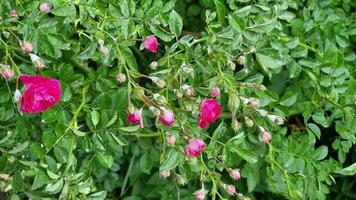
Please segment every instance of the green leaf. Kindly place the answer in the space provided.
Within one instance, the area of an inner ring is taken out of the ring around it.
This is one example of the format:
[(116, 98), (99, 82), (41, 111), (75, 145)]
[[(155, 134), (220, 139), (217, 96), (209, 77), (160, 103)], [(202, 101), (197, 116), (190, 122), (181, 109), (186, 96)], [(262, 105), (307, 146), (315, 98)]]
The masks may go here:
[(307, 125), (308, 131), (311, 131), (317, 138), (318, 136), (318, 140), (319, 138), (320, 140), (321, 132), (319, 128), (316, 124), (312, 123), (308, 123)]
[(51, 12), (52, 13), (55, 15), (60, 16), (75, 16), (76, 14), (76, 9), (74, 4), (65, 4), (54, 8)]
[(241, 16), (233, 15), (229, 15), (228, 17), (229, 23), (235, 30), (236, 32), (241, 33), (241, 32), (245, 25), (244, 22), (243, 18), (239, 17)]
[(356, 162), (351, 165), (345, 168), (335, 170), (334, 173), (340, 174), (346, 176), (354, 176), (356, 173)]
[(103, 200), (105, 199), (107, 195), (107, 191), (99, 191), (101, 192), (94, 193), (88, 196), (86, 199), (91, 200)]
[(100, 115), (98, 111), (94, 110), (93, 111), (92, 110), (90, 114), (91, 116), (91, 120), (94, 126), (96, 127), (97, 123), (98, 124), (100, 117)]
[(328, 152), (328, 148), (325, 146), (321, 146), (315, 150), (312, 155), (312, 158), (316, 160), (321, 160), (325, 158), (327, 156)]
[(177, 37), (180, 35), (183, 27), (183, 21), (178, 13), (174, 10), (173, 9), (170, 13), (169, 20), (169, 26), (172, 33)]
[(140, 160), (140, 167), (143, 172), (148, 173), (149, 173), (153, 166), (153, 162), (149, 153), (147, 152), (144, 154), (143, 155)]
[(60, 179), (54, 183), (50, 184), (47, 185), (44, 191), (45, 192), (49, 193), (50, 194), (56, 194), (60, 192), (63, 186), (64, 182), (63, 178)]
[(139, 125), (135, 125), (135, 126), (126, 127), (122, 127), (118, 128), (119, 130), (130, 133), (137, 132), (140, 128), (140, 126)]
[(129, 67), (131, 70), (136, 71), (138, 70), (136, 59), (133, 54), (130, 48), (126, 46), (120, 45), (119, 46), (120, 59), (124, 59), (122, 61), (126, 63)]
[(256, 163), (258, 159), (257, 154), (251, 151), (246, 150), (241, 148), (233, 147), (235, 148), (227, 148), (231, 151), (237, 154), (243, 158), (245, 160), (250, 163)]
[(223, 2), (219, 0), (214, 0), (215, 6), (216, 6), (216, 10), (218, 17), (218, 21), (221, 23), (223, 23), (225, 19), (226, 13), (226, 8)]
[(80, 131), (77, 129), (73, 128), (72, 130), (74, 134), (80, 137), (83, 137), (87, 134), (84, 132)]
[(31, 187), (31, 190), (35, 190), (43, 186), (46, 182), (46, 177), (45, 173), (40, 170), (38, 171), (37, 171), (34, 181)]
[(160, 167), (160, 171), (167, 170), (172, 170), (177, 167), (181, 160), (182, 156), (179, 152), (174, 149), (171, 149), (163, 155), (163, 158), (164, 160)]
[(290, 91), (286, 92), (280, 100), (279, 104), (284, 106), (288, 106), (287, 107), (291, 106), (296, 103), (297, 99), (297, 93), (295, 92)]
[(19, 153), (23, 151), (29, 146), (30, 142), (28, 141), (25, 142), (17, 146), (8, 152), (10, 154), (15, 154)]
[(103, 167), (107, 168), (111, 168), (113, 164), (114, 161), (112, 156), (110, 154), (106, 154), (102, 152), (98, 152), (96, 156), (99, 162)]
[(120, 7), (121, 11), (125, 17), (133, 16), (135, 12), (135, 2), (131, 0), (124, 0), (120, 2)]
[(170, 42), (174, 37), (174, 35), (164, 30), (159, 27), (157, 27), (152, 25), (151, 24), (150, 29), (154, 34), (156, 36), (162, 40), (166, 42)]
[(128, 145), (123, 142), (116, 136), (111, 132), (110, 133), (111, 135), (118, 144), (122, 146), (125, 146)]

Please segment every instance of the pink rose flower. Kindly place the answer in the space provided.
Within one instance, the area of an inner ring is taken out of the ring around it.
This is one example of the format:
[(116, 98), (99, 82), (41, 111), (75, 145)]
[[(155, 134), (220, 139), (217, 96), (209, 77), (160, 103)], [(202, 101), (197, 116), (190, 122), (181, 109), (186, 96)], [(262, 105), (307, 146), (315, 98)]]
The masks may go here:
[(61, 96), (61, 92), (60, 83), (58, 80), (44, 77), (40, 75), (21, 75), (20, 79), (24, 85), (25, 85), (26, 89), (22, 95), (21, 100), (20, 111), (26, 113), (37, 113), (42, 112), (56, 105), (60, 100)]
[(43, 3), (42, 2), (39, 8), (41, 12), (45, 13), (49, 13), (51, 11), (52, 7), (52, 5), (50, 3), (46, 2)]
[(206, 193), (207, 195), (207, 191), (203, 189), (202, 189), (195, 191), (194, 194), (196, 200), (204, 200), (205, 198)]
[(188, 156), (195, 157), (199, 156), (206, 146), (206, 145), (203, 140), (198, 139), (195, 139), (191, 140), (187, 146), (186, 145), (185, 151)]
[(163, 111), (160, 117), (160, 121), (165, 125), (169, 126), (173, 124), (175, 122), (174, 113), (170, 110), (167, 109), (163, 110)]
[(144, 42), (144, 48), (153, 53), (156, 53), (158, 48), (158, 44), (159, 45), (157, 40), (155, 36), (151, 35), (147, 37)]
[(25, 54), (28, 54), (32, 52), (33, 50), (33, 44), (31, 42), (25, 41), (22, 43), (22, 49)]
[(141, 127), (139, 128), (143, 128), (144, 127), (143, 123), (142, 112), (142, 107), (140, 110), (136, 110), (128, 114), (128, 121), (129, 121), (134, 124), (137, 124)]
[(214, 86), (210, 89), (210, 93), (212, 97), (218, 97), (220, 95), (220, 91), (219, 87), (215, 86)]
[(13, 17), (17, 17), (18, 15), (17, 16), (17, 11), (15, 9), (11, 9), (13, 10), (10, 10), (10, 16)]
[(202, 103), (200, 105), (200, 110), (201, 112), (199, 117), (198, 118), (198, 123), (200, 127), (204, 129), (208, 127), (209, 124), (215, 122), (222, 112), (220, 105), (217, 103), (215, 99), (204, 99)]

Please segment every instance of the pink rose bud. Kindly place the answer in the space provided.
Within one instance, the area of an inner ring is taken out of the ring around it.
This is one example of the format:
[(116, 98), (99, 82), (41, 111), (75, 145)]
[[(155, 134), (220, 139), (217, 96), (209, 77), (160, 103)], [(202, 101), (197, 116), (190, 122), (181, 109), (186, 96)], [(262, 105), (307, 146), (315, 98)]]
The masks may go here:
[(18, 15), (17, 16), (17, 11), (15, 9), (11, 9), (13, 10), (10, 10), (10, 16), (13, 17), (17, 17)]
[(196, 200), (204, 200), (207, 193), (207, 191), (203, 189), (202, 189), (195, 191), (194, 194)]
[(134, 124), (137, 124), (141, 127), (139, 128), (143, 128), (144, 127), (143, 123), (142, 112), (142, 108), (139, 110), (135, 109), (137, 110), (134, 111), (128, 114), (128, 121)]
[(166, 170), (164, 170), (160, 172), (160, 176), (165, 179), (170, 176), (170, 171)]
[(249, 103), (251, 106), (252, 107), (256, 109), (257, 107), (258, 109), (260, 105), (260, 101), (257, 99), (251, 99), (251, 101)]
[(43, 3), (42, 2), (39, 8), (41, 12), (45, 13), (49, 13), (51, 11), (52, 7), (52, 5), (50, 3), (46, 2)]
[(226, 189), (229, 194), (234, 196), (235, 194), (236, 196), (237, 191), (236, 193), (236, 189), (234, 185), (227, 185), (227, 188)]
[(156, 53), (158, 48), (158, 44), (159, 45), (157, 40), (155, 36), (151, 35), (147, 37), (144, 42), (144, 48), (153, 53)]
[(174, 113), (170, 110), (167, 109), (163, 110), (163, 111), (160, 117), (160, 121), (165, 125), (169, 126), (173, 124), (175, 122)]
[(175, 136), (169, 133), (166, 135), (166, 137), (167, 143), (171, 145), (174, 145), (176, 142), (176, 138), (174, 137)]
[(11, 80), (14, 76), (14, 71), (9, 67), (11, 66), (5, 65), (0, 64), (0, 77), (1, 75), (4, 79), (9, 80)]
[(33, 50), (33, 46), (31, 42), (25, 41), (22, 43), (22, 49), (25, 54), (28, 54), (32, 52)]
[(230, 168), (226, 170), (228, 171), (230, 176), (235, 180), (238, 181), (241, 177), (240, 170), (238, 169), (233, 169)]
[(42, 112), (56, 105), (60, 101), (62, 93), (59, 80), (44, 77), (40, 75), (21, 75), (20, 79), (26, 88), (21, 97), (20, 111), (26, 113), (37, 113)]
[(211, 96), (214, 97), (218, 97), (220, 95), (220, 91), (219, 87), (215, 86), (213, 86), (210, 91)]
[(100, 49), (100, 53), (105, 56), (107, 56), (109, 53), (109, 51), (107, 47), (103, 46), (101, 46)]
[(198, 139), (195, 139), (191, 140), (187, 146), (186, 145), (185, 151), (188, 156), (195, 157), (199, 156), (206, 146), (206, 145), (203, 140)]
[(189, 85), (185, 84), (181, 86), (182, 89), (186, 95), (190, 97), (194, 96), (195, 92), (193, 87)]
[(45, 64), (43, 60), (41, 59), (38, 60), (34, 63), (35, 67), (36, 68), (40, 70), (42, 70), (45, 66)]
[(204, 129), (208, 127), (209, 124), (215, 122), (220, 115), (221, 115), (222, 111), (220, 106), (215, 99), (204, 99), (200, 105), (200, 110), (201, 112), (199, 117), (198, 118), (198, 123), (200, 127)]
[(122, 73), (120, 73), (116, 76), (116, 80), (120, 83), (124, 83), (126, 80), (126, 75)]
[(269, 132), (265, 131), (260, 134), (260, 138), (262, 142), (267, 144), (268, 143), (270, 142), (271, 138), (271, 134)]

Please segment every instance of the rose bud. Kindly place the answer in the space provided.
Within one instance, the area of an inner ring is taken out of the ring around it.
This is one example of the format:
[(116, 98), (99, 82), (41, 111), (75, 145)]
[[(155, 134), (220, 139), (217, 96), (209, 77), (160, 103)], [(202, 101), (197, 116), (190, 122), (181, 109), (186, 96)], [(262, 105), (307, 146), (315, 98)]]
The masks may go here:
[(182, 90), (184, 91), (186, 95), (190, 97), (193, 96), (194, 96), (195, 92), (193, 87), (189, 85), (185, 84), (181, 86)]
[(259, 108), (260, 104), (260, 101), (257, 99), (251, 99), (249, 103), (249, 104), (251, 107), (257, 109), (255, 108)]
[(156, 53), (158, 48), (158, 42), (155, 36), (151, 35), (147, 37), (144, 42), (144, 48), (153, 53)]
[(198, 139), (194, 139), (192, 140), (191, 140), (187, 146), (186, 145), (185, 151), (187, 155), (191, 157), (195, 157), (199, 156), (206, 146), (206, 145), (203, 140)]
[(28, 54), (32, 52), (33, 50), (33, 46), (31, 42), (25, 41), (22, 43), (22, 49), (25, 54)]
[(101, 46), (100, 49), (100, 53), (105, 56), (107, 56), (109, 53), (109, 51), (107, 47), (103, 46)]
[(204, 129), (208, 127), (209, 123), (211, 123), (215, 122), (220, 115), (221, 115), (222, 111), (220, 106), (215, 99), (204, 99), (200, 105), (200, 110), (201, 112), (199, 117), (198, 118), (198, 123), (200, 127)]
[(167, 101), (165, 97), (157, 93), (153, 94), (153, 99), (157, 101), (158, 104), (162, 105), (167, 103)]
[(208, 191), (204, 190), (205, 189), (201, 189), (196, 191), (195, 190), (194, 195), (196, 200), (204, 200), (206, 195)]
[(150, 63), (149, 66), (150, 68), (154, 70), (155, 69), (158, 67), (158, 63), (155, 61), (154, 61)]
[(155, 116), (159, 116), (161, 112), (160, 111), (159, 109), (153, 106), (150, 106), (149, 109)]
[(178, 184), (183, 185), (185, 185), (187, 182), (181, 175), (177, 174), (175, 174), (175, 178)]
[(210, 89), (210, 93), (212, 97), (218, 97), (220, 95), (220, 91), (219, 87), (215, 86), (214, 86)]
[(252, 127), (254, 124), (253, 120), (248, 117), (245, 117), (245, 122), (247, 127)]
[(142, 108), (138, 110), (137, 109), (132, 112), (129, 113), (127, 117), (129, 122), (130, 122), (134, 124), (137, 124), (141, 127), (139, 128), (143, 128), (144, 127), (143, 123), (142, 112)]
[(266, 144), (270, 142), (271, 138), (271, 134), (269, 132), (265, 131), (263, 133), (262, 131), (260, 135), (260, 139), (263, 143), (267, 143)]
[(228, 185), (227, 184), (226, 189), (229, 194), (234, 196), (235, 194), (236, 196), (237, 191), (236, 193), (236, 189), (234, 185)]
[(9, 80), (11, 80), (14, 76), (14, 71), (9, 67), (11, 66), (5, 65), (1, 65), (0, 63), (0, 77), (1, 75), (4, 79)]
[(20, 90), (16, 89), (15, 93), (14, 94), (14, 103), (20, 102), (19, 101), (21, 97), (21, 93)]
[(240, 123), (237, 119), (233, 119), (231, 125), (234, 131), (237, 132), (240, 128), (241, 127)]
[(165, 125), (169, 126), (173, 124), (175, 121), (174, 114), (171, 110), (165, 109), (164, 109), (160, 117), (160, 121)]
[(161, 177), (165, 179), (170, 176), (170, 171), (166, 170), (164, 170), (160, 172), (160, 177)]
[(13, 10), (10, 10), (10, 16), (13, 17), (17, 17), (18, 15), (17, 16), (17, 11), (15, 9), (11, 9)]
[(233, 71), (236, 69), (236, 65), (233, 61), (229, 60), (227, 63), (228, 68)]
[(124, 83), (126, 80), (126, 75), (122, 73), (118, 73), (120, 74), (117, 74), (116, 79), (119, 83)]
[(238, 58), (238, 61), (239, 65), (245, 65), (246, 63), (246, 57), (242, 55), (241, 54)]
[(234, 169), (228, 168), (227, 171), (229, 172), (230, 178), (231, 176), (234, 180), (238, 181), (241, 177), (240, 170), (238, 169)]
[(174, 145), (176, 143), (176, 139), (175, 136), (169, 133), (166, 135), (166, 137), (167, 143), (171, 145)]
[(41, 12), (45, 13), (49, 13), (51, 11), (52, 7), (52, 5), (50, 3), (46, 2), (43, 3), (42, 2), (39, 8)]
[(60, 101), (62, 93), (59, 80), (44, 77), (40, 75), (21, 75), (20, 79), (26, 88), (21, 97), (20, 111), (26, 113), (37, 113), (42, 112), (56, 105)]

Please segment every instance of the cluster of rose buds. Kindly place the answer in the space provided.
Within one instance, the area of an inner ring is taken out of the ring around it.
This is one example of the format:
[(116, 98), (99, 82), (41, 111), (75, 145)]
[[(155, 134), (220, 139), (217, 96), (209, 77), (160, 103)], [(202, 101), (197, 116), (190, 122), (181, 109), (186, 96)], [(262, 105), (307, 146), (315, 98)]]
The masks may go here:
[[(131, 112), (129, 112), (127, 117), (129, 122), (136, 124), (140, 126), (140, 128), (142, 128), (144, 127), (142, 113), (142, 108), (140, 109), (135, 109)], [(160, 114), (159, 119), (164, 125), (169, 126), (173, 125), (173, 124), (175, 121), (175, 119), (173, 111), (170, 110), (165, 108), (162, 108), (162, 112)], [(155, 107), (150, 107), (150, 109), (153, 108)]]
[(39, 9), (40, 11), (44, 13), (48, 13), (51, 12), (52, 8), (52, 7), (51, 3), (47, 2), (44, 2), (40, 4)]
[(14, 72), (9, 65), (6, 65), (0, 64), (0, 76), (7, 80), (11, 80), (14, 76)]
[(200, 114), (198, 118), (198, 123), (200, 127), (204, 129), (208, 128), (209, 124), (215, 122), (222, 112), (221, 107), (217, 102), (215, 99), (204, 99), (200, 105)]
[(145, 38), (143, 45), (144, 45), (144, 48), (153, 53), (157, 53), (158, 47), (159, 45), (157, 40), (155, 36), (151, 35), (147, 37), (146, 36), (146, 40)]

